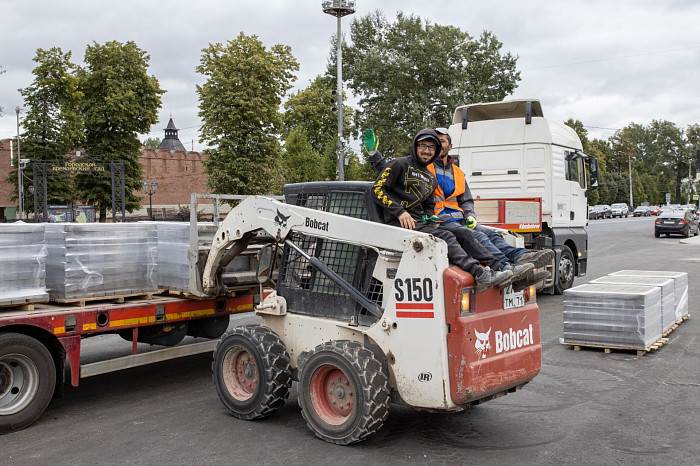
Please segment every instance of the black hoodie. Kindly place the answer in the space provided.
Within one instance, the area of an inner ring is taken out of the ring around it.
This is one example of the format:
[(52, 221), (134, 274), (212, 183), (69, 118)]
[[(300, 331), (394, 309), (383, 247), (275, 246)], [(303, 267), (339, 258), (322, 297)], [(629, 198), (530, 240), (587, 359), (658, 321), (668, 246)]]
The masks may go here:
[[(399, 225), (398, 217), (407, 211), (415, 220), (420, 221), (423, 215), (434, 216), (434, 204), (433, 193), (437, 185), (437, 181), (427, 167), (441, 152), (441, 144), (437, 134), (432, 128), (427, 128), (418, 132), (414, 138), (410, 156), (399, 158), (389, 161), (373, 186), (373, 198), (386, 212), (386, 224)], [(437, 143), (437, 148), (433, 157), (425, 164), (421, 162), (417, 156), (417, 149), (418, 139), (425, 135), (432, 136), (431, 140)]]

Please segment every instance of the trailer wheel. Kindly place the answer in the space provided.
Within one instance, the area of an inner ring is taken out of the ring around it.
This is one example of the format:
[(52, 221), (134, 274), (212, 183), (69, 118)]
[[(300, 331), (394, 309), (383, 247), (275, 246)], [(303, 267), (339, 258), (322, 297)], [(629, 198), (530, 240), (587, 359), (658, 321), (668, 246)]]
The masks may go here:
[(572, 286), (575, 274), (575, 265), (573, 253), (569, 247), (564, 245), (561, 250), (561, 255), (557, 265), (555, 285), (555, 290), (556, 294), (563, 294), (564, 291)]
[(226, 408), (235, 417), (247, 420), (258, 419), (273, 413), (283, 406), (292, 382), (290, 359), (285, 346), (277, 334), (263, 326), (249, 325), (236, 328), (222, 337), (214, 351), (212, 367), (214, 381), (218, 395)]
[(23, 429), (37, 420), (45, 410), (52, 398), (56, 382), (56, 371), (53, 359), (46, 347), (37, 340), (25, 335), (14, 333), (0, 334), (0, 433), (2, 434)]
[(387, 377), (384, 370), (372, 351), (359, 343), (350, 341), (333, 341), (317, 346), (307, 357), (301, 367), (298, 401), (307, 424), (316, 436), (328, 442), (343, 445), (359, 442), (379, 430), (388, 416), (389, 396)]

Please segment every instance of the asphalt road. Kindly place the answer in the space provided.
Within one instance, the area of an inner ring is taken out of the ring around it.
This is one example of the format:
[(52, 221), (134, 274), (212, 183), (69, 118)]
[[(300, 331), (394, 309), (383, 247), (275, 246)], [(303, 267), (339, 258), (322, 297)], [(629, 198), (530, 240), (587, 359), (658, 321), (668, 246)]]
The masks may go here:
[[(64, 399), (53, 401), (42, 418), (28, 429), (0, 437), (0, 464), (286, 464), (586, 464), (685, 465), (700, 464), (699, 404), (700, 396), (700, 316), (697, 309), (700, 289), (695, 278), (700, 270), (700, 244), (681, 244), (678, 238), (653, 238), (653, 218), (594, 220), (589, 227), (590, 252), (588, 276), (576, 280), (576, 285), (622, 269), (667, 270), (689, 272), (691, 318), (671, 334), (669, 343), (657, 351), (639, 357), (632, 352), (575, 351), (558, 343), (562, 333), (562, 296), (539, 295), (543, 344), (542, 372), (521, 391), (457, 414), (428, 414), (393, 404), (385, 426), (367, 441), (350, 447), (337, 447), (317, 439), (307, 428), (298, 409), (295, 386), (285, 407), (268, 419), (248, 423), (229, 416), (215, 393), (210, 371), (211, 355), (201, 355), (82, 380), (78, 388), (68, 388)], [(91, 345), (118, 353), (126, 343), (114, 336), (111, 340), (93, 341)]]

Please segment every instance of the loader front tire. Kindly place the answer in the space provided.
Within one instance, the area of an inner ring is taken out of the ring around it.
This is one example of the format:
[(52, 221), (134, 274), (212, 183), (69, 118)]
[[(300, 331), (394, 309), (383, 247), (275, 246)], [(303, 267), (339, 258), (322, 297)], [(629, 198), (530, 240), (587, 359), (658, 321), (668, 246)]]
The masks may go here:
[(213, 377), (217, 392), (226, 409), (235, 417), (246, 420), (258, 419), (269, 415), (281, 408), (288, 397), (292, 379), (289, 355), (284, 344), (276, 333), (265, 327), (254, 325), (249, 325), (235, 328), (232, 332), (223, 335), (214, 352), (212, 365)]
[(389, 393), (386, 373), (373, 351), (359, 343), (351, 341), (331, 341), (318, 346), (308, 354), (300, 364), (299, 390), (298, 399), (303, 417), (316, 436), (328, 442), (343, 445), (360, 442), (381, 428), (388, 415)]

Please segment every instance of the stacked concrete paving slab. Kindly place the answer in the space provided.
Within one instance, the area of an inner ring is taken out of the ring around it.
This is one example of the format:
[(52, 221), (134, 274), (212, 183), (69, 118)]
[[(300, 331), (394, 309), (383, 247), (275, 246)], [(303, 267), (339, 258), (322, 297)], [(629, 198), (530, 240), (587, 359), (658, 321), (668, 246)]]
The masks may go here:
[(670, 278), (662, 278), (635, 276), (623, 276), (609, 275), (607, 276), (593, 280), (589, 283), (601, 283), (623, 285), (640, 285), (659, 286), (661, 289), (661, 306), (662, 328), (664, 334), (670, 330), (675, 325), (676, 321), (675, 313), (676, 313), (674, 280)]
[(0, 225), (0, 306), (15, 305), (48, 301), (49, 296), (45, 287), (46, 267), (46, 249), (44, 241), (44, 225), (16, 223)]
[(676, 309), (675, 310), (675, 317), (676, 321), (680, 321), (689, 314), (688, 307), (688, 276), (686, 272), (662, 271), (623, 270), (610, 275), (615, 276), (642, 277), (670, 278), (674, 280), (675, 300)]
[(158, 288), (165, 290), (169, 290), (183, 292), (187, 292), (190, 279), (189, 274), (189, 266), (188, 252), (190, 245), (190, 226), (188, 223), (156, 222), (157, 234), (158, 262)]
[(48, 254), (46, 262), (46, 285), (52, 300), (72, 300), (155, 292), (158, 284), (157, 261), (157, 233), (155, 224), (134, 223), (114, 224), (47, 224), (45, 237)]
[(662, 337), (662, 323), (661, 310), (662, 304), (661, 287), (653, 286), (610, 284), (586, 284), (564, 291), (564, 343), (569, 344), (624, 348), (643, 350), (649, 347)]

